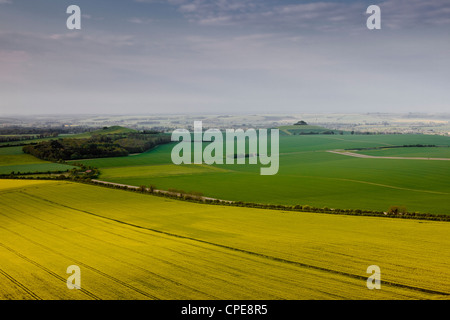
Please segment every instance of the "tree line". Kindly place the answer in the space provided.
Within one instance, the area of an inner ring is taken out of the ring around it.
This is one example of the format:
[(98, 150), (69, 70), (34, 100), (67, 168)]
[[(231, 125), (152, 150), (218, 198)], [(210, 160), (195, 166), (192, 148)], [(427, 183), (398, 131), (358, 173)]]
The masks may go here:
[(84, 127), (31, 127), (11, 126), (6, 127), (0, 127), (0, 135), (30, 135), (37, 136), (41, 135), (48, 136), (57, 136), (60, 134), (80, 133), (88, 131), (88, 128)]
[(45, 138), (56, 137), (59, 135), (56, 131), (52, 133), (45, 133), (34, 135), (22, 135), (0, 136), (0, 142), (13, 142), (22, 141)]

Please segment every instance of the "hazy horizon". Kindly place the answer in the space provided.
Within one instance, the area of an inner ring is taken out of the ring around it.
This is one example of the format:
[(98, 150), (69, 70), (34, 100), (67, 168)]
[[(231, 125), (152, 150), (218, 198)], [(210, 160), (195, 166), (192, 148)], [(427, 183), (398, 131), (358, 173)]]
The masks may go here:
[(450, 117), (450, 112), (378, 112), (376, 111), (358, 112), (298, 112), (245, 112), (247, 111), (223, 112), (219, 111), (215, 112), (203, 112), (199, 111), (191, 112), (177, 112), (136, 112), (120, 113), (96, 112), (88, 113), (90, 112), (70, 113), (59, 112), (45, 113), (29, 113), (25, 114), (17, 113), (0, 113), (0, 117), (31, 117), (35, 116), (44, 117), (60, 117), (75, 116), (79, 117), (108, 116), (114, 117), (127, 116), (180, 116), (184, 115), (189, 116), (193, 116), (197, 115), (202, 116), (221, 116), (225, 115), (232, 116), (237, 116), (241, 115), (246, 116), (259, 116), (272, 115), (281, 116), (322, 115), (375, 115), (398, 116), (416, 115), (433, 116), (440, 115)]
[[(87, 114), (98, 115), (145, 114), (256, 114), (351, 113), (445, 113), (449, 111), (450, 92), (448, 88), (450, 68), (450, 2), (443, 0), (420, 1), (414, 0), (357, 1), (353, 0), (296, 1), (216, 0), (139, 0), (105, 1), (0, 0), (0, 115), (64, 115)], [(82, 12), (81, 30), (67, 30), (67, 6), (77, 4)], [(381, 30), (368, 30), (366, 8), (373, 3), (381, 7)]]

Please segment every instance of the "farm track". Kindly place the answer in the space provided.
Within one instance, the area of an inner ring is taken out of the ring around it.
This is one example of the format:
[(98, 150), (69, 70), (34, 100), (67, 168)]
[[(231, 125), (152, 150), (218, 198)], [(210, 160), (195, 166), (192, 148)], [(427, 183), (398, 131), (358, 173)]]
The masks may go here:
[[(415, 189), (400, 187), (376, 183), (372, 183), (372, 182), (358, 180), (348, 179), (338, 178), (333, 178), (335, 179), (337, 180), (348, 181), (352, 182), (361, 183), (373, 185), (383, 187), (401, 190), (426, 193), (437, 194), (450, 195), (450, 193), (444, 192), (427, 190)], [(334, 179), (332, 178), (330, 178), (330, 179)]]
[[(368, 277), (350, 273), (312, 265), (296, 261), (289, 260), (248, 250), (233, 247), (226, 245), (186, 236), (155, 229), (111, 218), (87, 211), (75, 208), (24, 192), (31, 197), (57, 205), (66, 208), (115, 222), (121, 224), (140, 229), (146, 230), (176, 238), (183, 239), (218, 247), (225, 249), (250, 255), (278, 262), (297, 266), (303, 268), (307, 268), (338, 275), (344, 276), (355, 279), (366, 281)], [(401, 288), (432, 294), (449, 296), (450, 292), (446, 292), (422, 288), (393, 282), (389, 281), (381, 280), (381, 284)]]
[(450, 161), (450, 158), (436, 158), (416, 157), (403, 157), (383, 156), (374, 156), (362, 154), (351, 152), (334, 150), (330, 150), (326, 152), (348, 156), (360, 158), (377, 159), (389, 159), (410, 160), (427, 160), (446, 161)]
[(410, 191), (423, 193), (440, 194), (446, 195), (450, 195), (450, 193), (437, 191), (427, 190), (418, 189), (414, 189), (389, 185), (376, 183), (362, 180), (347, 179), (343, 178), (323, 177), (303, 176), (301, 177), (305, 177), (319, 179), (333, 180), (340, 181), (345, 181), (364, 184), (372, 185), (386, 188), (390, 188), (400, 190)]

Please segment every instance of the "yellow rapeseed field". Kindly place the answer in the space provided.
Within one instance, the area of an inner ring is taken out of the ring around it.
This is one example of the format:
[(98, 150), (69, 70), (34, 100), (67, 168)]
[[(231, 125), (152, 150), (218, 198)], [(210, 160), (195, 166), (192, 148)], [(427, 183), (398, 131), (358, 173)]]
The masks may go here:
[[(68, 182), (53, 182), (0, 180), (0, 299), (448, 299), (450, 295), (450, 223), (401, 219), (291, 212), (198, 204), (119, 190)], [(77, 265), (81, 271), (81, 290), (68, 290), (67, 285), (67, 266)], [(367, 269), (371, 265), (378, 265), (381, 271), (381, 290), (366, 288)]]

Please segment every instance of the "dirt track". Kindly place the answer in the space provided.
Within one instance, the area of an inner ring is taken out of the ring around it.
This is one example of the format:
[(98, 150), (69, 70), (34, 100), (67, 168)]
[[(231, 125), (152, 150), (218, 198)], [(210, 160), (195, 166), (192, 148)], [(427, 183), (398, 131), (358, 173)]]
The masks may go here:
[(340, 150), (330, 150), (326, 152), (328, 152), (343, 155), (361, 158), (382, 159), (391, 159), (412, 160), (435, 160), (446, 161), (450, 161), (450, 158), (436, 158), (416, 157), (398, 157), (378, 156), (373, 156), (361, 154)]

